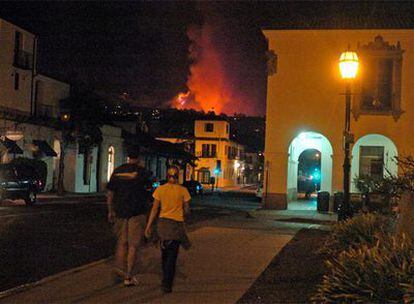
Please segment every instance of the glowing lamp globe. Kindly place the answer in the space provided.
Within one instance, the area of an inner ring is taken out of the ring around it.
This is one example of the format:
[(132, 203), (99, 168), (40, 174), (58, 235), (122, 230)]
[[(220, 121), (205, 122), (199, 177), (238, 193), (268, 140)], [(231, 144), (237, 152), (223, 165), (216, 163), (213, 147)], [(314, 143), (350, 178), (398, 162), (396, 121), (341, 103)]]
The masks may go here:
[(348, 50), (342, 53), (339, 60), (339, 67), (341, 75), (343, 79), (354, 79), (356, 76), (358, 71), (359, 63), (358, 57), (356, 53)]

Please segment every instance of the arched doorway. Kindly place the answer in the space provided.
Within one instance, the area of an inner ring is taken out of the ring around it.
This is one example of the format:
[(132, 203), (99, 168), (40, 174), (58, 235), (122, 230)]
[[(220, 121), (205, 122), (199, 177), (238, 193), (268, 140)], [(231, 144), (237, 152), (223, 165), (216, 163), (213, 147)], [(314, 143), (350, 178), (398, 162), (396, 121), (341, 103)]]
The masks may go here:
[(108, 156), (107, 177), (107, 181), (109, 181), (114, 170), (115, 164), (115, 151), (113, 146), (110, 146), (108, 150)]
[(298, 160), (298, 176), (297, 185), (298, 199), (309, 199), (314, 197), (315, 193), (320, 190), (321, 174), (321, 152), (316, 149), (307, 149), (300, 154)]
[(312, 179), (316, 177), (319, 180), (317, 184), (317, 189), (323, 191), (327, 191), (331, 193), (332, 189), (332, 159), (333, 149), (328, 139), (320, 133), (312, 132), (302, 132), (292, 140), (288, 150), (289, 154), (288, 161), (287, 188), (288, 209), (295, 210), (303, 209), (310, 210), (316, 210), (316, 204), (314, 203), (310, 205), (297, 204), (299, 191), (298, 186), (300, 163), (300, 158), (314, 158), (314, 160), (309, 163), (320, 164), (316, 167), (320, 171), (315, 173), (315, 165), (313, 169), (314, 173), (308, 175), (308, 180), (312, 174)]
[(367, 176), (380, 178), (388, 174), (397, 175), (398, 171), (398, 167), (395, 159), (398, 155), (397, 147), (395, 145), (388, 137), (378, 134), (369, 134), (360, 138), (353, 147), (352, 151), (351, 174), (351, 192), (358, 192), (354, 179), (360, 176)]

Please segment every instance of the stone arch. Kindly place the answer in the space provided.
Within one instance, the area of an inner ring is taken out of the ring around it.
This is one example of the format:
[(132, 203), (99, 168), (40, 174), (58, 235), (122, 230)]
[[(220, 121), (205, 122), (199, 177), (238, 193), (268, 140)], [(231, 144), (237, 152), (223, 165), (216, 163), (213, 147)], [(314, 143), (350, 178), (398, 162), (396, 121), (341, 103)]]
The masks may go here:
[[(379, 134), (368, 134), (363, 136), (357, 140), (352, 149), (351, 172), (351, 192), (358, 192), (354, 182), (354, 179), (367, 170), (367, 160), (360, 157), (364, 157), (361, 155), (362, 147), (375, 147), (377, 151), (373, 150), (373, 154), (377, 154), (371, 157), (373, 162), (379, 163), (380, 161), (376, 155), (381, 154), (381, 149), (383, 152), (383, 176), (389, 174), (393, 175), (397, 175), (398, 171), (397, 163), (395, 158), (398, 156), (398, 150), (396, 146), (393, 141), (389, 138), (383, 135)], [(365, 167), (361, 170), (361, 165)]]
[(321, 191), (325, 191), (332, 192), (332, 159), (333, 149), (331, 143), (325, 136), (320, 133), (309, 131), (302, 132), (295, 137), (291, 142), (288, 149), (287, 196), (288, 202), (291, 201), (296, 200), (297, 196), (298, 162), (299, 157), (304, 150), (313, 149), (320, 151), (321, 155)]

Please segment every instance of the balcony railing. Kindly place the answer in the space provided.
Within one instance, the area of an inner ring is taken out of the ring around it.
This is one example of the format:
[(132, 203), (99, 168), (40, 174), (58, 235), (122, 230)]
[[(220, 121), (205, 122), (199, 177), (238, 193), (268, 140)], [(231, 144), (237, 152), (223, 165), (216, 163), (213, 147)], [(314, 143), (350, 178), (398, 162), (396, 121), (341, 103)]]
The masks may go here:
[(33, 54), (29, 52), (21, 50), (15, 50), (14, 56), (14, 60), (13, 64), (15, 67), (27, 70), (29, 70), (33, 69)]

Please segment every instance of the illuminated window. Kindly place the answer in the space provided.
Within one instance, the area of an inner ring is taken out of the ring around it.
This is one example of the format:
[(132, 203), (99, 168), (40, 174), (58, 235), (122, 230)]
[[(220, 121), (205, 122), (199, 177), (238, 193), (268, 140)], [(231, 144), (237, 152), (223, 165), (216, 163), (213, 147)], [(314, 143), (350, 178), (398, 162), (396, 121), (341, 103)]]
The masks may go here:
[(107, 180), (109, 181), (114, 170), (115, 164), (115, 157), (114, 152), (115, 154), (114, 147), (112, 146), (110, 146), (108, 150), (108, 165), (107, 176)]
[(209, 184), (210, 182), (210, 171), (207, 169), (203, 169), (198, 172), (199, 176), (199, 182), (200, 182), (204, 184)]

